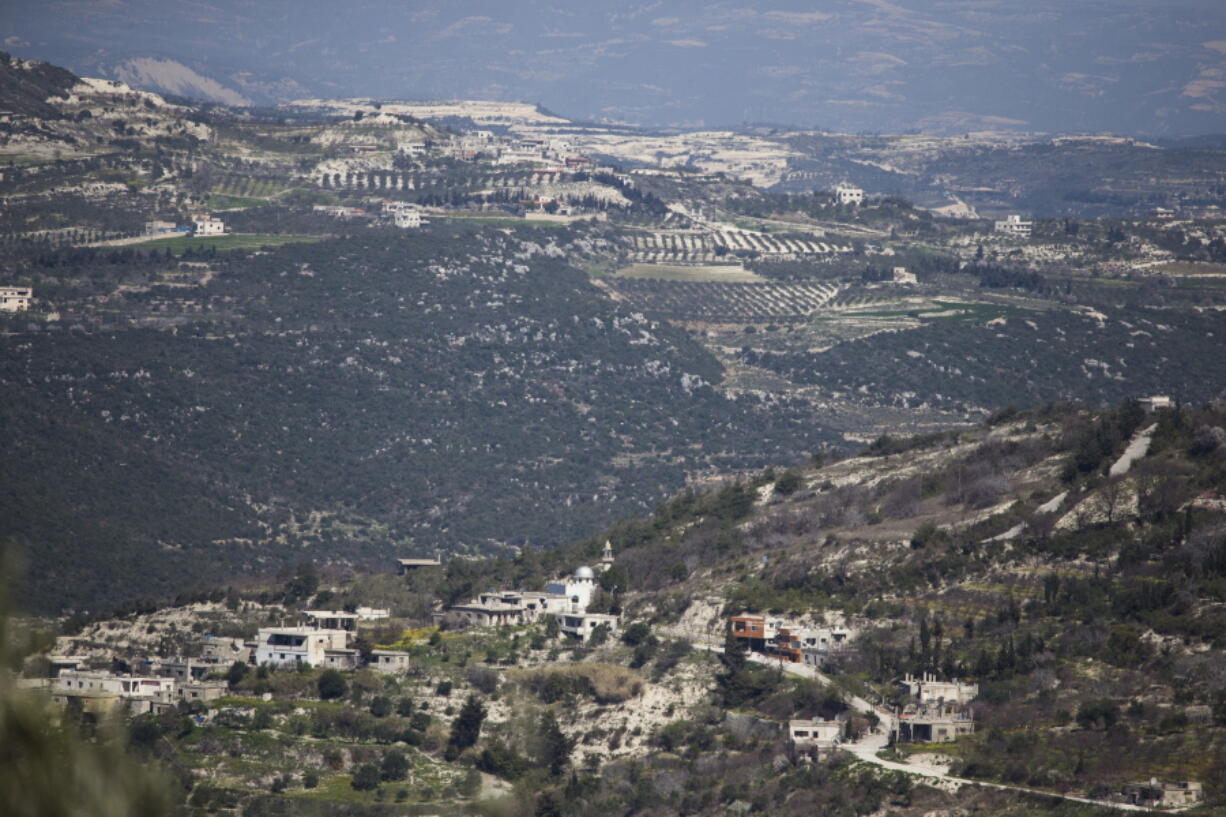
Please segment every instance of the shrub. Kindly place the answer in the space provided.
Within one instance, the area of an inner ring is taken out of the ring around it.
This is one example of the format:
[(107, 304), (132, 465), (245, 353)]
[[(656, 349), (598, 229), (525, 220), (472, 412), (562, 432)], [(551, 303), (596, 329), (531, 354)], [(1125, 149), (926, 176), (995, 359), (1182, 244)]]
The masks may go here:
[(409, 769), (408, 760), (402, 752), (393, 750), (386, 753), (383, 757), (380, 772), (381, 779), (385, 781), (394, 781), (403, 780), (407, 777)]
[(343, 697), (347, 691), (347, 685), (343, 676), (336, 669), (328, 669), (323, 671), (317, 681), (318, 696), (323, 700), (335, 700)]
[(376, 696), (371, 702), (369, 709), (372, 715), (378, 718), (383, 718), (392, 713), (392, 704), (389, 698), (382, 696)]
[(377, 789), (381, 781), (380, 771), (375, 765), (367, 763), (360, 766), (356, 769), (351, 782), (352, 788), (359, 791), (367, 791)]
[(411, 717), (414, 713), (414, 707), (412, 699), (408, 697), (402, 697), (397, 701), (396, 708), (396, 714), (403, 717)]

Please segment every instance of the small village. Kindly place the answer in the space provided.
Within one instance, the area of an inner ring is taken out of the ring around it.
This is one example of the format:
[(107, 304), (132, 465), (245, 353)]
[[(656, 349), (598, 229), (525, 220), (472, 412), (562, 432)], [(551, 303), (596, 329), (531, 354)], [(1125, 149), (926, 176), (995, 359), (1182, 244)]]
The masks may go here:
[[(273, 605), (260, 610), (263, 617), (282, 619), (281, 625), (257, 627), (253, 638), (203, 633), (197, 621), (180, 655), (167, 655), (139, 649), (108, 650), (94, 639), (62, 635), (48, 654), (27, 659), (27, 675), (46, 675), (19, 679), (19, 686), (44, 696), (75, 719), (99, 724), (107, 719), (183, 715), (199, 726), (251, 718), (259, 711), (235, 687), (245, 679), (320, 672), (377, 690), (379, 678), (415, 685), (423, 711), (432, 705), (454, 713), (447, 699), (454, 683), (423, 675), (422, 658), (446, 639), (463, 634), (480, 640), (484, 634), (504, 641), (509, 634), (532, 634), (533, 647), (551, 647), (548, 661), (569, 644), (578, 666), (599, 656), (598, 648), (621, 639), (638, 644), (654, 628), (648, 622), (593, 609), (603, 596), (599, 579), (616, 564), (611, 544), (606, 541), (600, 561), (547, 582), (543, 590), (509, 589), (483, 591), (467, 602), (435, 606), (429, 625), (407, 630), (409, 646), (373, 644), (371, 633), (388, 634), (391, 609), (355, 605), (345, 609), (297, 609)], [(776, 735), (786, 743), (788, 764), (827, 762), (839, 754), (928, 777), (957, 780), (923, 760), (975, 732), (974, 704), (980, 685), (926, 673), (898, 678), (893, 706), (843, 693), (845, 710), (830, 717), (791, 719), (778, 724), (756, 718), (738, 722), (759, 736)], [(858, 647), (856, 625), (813, 625), (778, 616), (744, 613), (725, 617), (706, 633), (659, 624), (654, 627), (663, 637), (683, 634), (692, 640), (686, 648), (719, 655), (735, 643), (751, 662), (826, 684)], [(1198, 781), (1165, 782), (1154, 779), (1132, 783), (1098, 801), (1147, 809), (1181, 810), (1202, 802), (1203, 789)], [(438, 557), (396, 559), (395, 575), (410, 582), (419, 571), (439, 571), (445, 563)], [(632, 693), (623, 705), (633, 721), (663, 724), (645, 710), (635, 715), (635, 694), (654, 699), (658, 694)], [(912, 768), (894, 748), (908, 745), (924, 748)], [(281, 699), (285, 692), (260, 692), (265, 704)], [(583, 750), (589, 766), (601, 754)], [(667, 706), (669, 712), (689, 697), (683, 696)], [(287, 700), (302, 700), (302, 685)], [(634, 752), (632, 742), (615, 753)]]

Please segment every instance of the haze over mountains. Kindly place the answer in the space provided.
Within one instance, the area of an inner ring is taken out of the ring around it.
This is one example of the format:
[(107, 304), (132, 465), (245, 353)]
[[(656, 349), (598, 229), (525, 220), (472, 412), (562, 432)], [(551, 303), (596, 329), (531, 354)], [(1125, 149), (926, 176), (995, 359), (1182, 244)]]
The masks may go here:
[(0, 35), (13, 54), (53, 61), (87, 75), (105, 74), (145, 88), (231, 103), (272, 103), (303, 97), (485, 98), (534, 101), (573, 117), (659, 125), (726, 126), (752, 121), (849, 131), (910, 129), (943, 132), (996, 128), (1042, 131), (1111, 131), (1134, 134), (1220, 132), (1226, 112), (1226, 15), (1216, 0), (1177, 0), (1159, 5), (1128, 0), (938, 2), (934, 0), (827, 0), (821, 3), (640, 2), (559, 7), (548, 3), (418, 2), (390, 14), (387, 3), (369, 1), (346, 4), (344, 13), (319, 0), (199, 4), (185, 0), (119, 0), (109, 2), (18, 0), (8, 5)]

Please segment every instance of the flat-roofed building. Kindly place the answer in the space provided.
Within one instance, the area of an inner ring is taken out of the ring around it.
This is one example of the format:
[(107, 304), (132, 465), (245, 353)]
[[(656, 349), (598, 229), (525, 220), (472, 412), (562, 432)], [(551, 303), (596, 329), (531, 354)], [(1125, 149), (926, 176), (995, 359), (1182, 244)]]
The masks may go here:
[(793, 751), (799, 754), (826, 753), (836, 748), (844, 739), (846, 732), (846, 720), (841, 718), (830, 720), (820, 719), (792, 720), (788, 721), (788, 738)]
[(359, 614), (355, 612), (320, 610), (306, 610), (301, 613), (302, 624), (313, 629), (336, 630), (343, 630), (347, 632), (356, 632)]
[(411, 667), (411, 657), (407, 652), (385, 649), (374, 649), (368, 667), (382, 673), (396, 673), (405, 672)]
[(994, 222), (994, 231), (1003, 234), (1015, 237), (1028, 238), (1032, 235), (1033, 221), (1023, 221), (1021, 216), (1016, 214), (1010, 214), (1003, 220), (998, 220)]
[(11, 286), (0, 286), (0, 311), (15, 312), (28, 310), (33, 300), (33, 287)]
[(559, 617), (559, 629), (562, 634), (582, 642), (588, 641), (596, 629), (602, 625), (607, 627), (610, 634), (617, 632), (619, 625), (619, 617), (611, 614), (589, 613), (566, 613)]
[(308, 627), (260, 628), (257, 640), (256, 655), (256, 665), (294, 665), (300, 662), (312, 666), (323, 666), (326, 650), (343, 650), (347, 648), (349, 632), (341, 630), (327, 630)]

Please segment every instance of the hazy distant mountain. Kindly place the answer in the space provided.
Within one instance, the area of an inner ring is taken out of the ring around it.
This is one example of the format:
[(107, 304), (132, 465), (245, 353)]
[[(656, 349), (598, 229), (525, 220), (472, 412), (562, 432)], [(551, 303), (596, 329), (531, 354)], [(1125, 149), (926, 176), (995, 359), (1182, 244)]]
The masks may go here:
[(472, 97), (533, 100), (572, 117), (617, 119), (648, 124), (730, 125), (752, 120), (849, 130), (1016, 128), (1053, 131), (1104, 130), (1143, 133), (1211, 132), (1226, 129), (1226, 17), (1218, 0), (1034, 0), (1021, 4), (1004, 0), (839, 0), (724, 3), (690, 0), (564, 6), (532, 0), (511, 4), (480, 0), (423, 0), (409, 4), (354, 0), (339, 14), (337, 4), (320, 0), (197, 3), (186, 0), (117, 0), (105, 4), (73, 0), (13, 0), (1, 28), (6, 46), (20, 56), (48, 59), (87, 74), (103, 73), (164, 90), (191, 78), (184, 91), (220, 99), (233, 94), (264, 103), (299, 96), (379, 95), (402, 98)]

